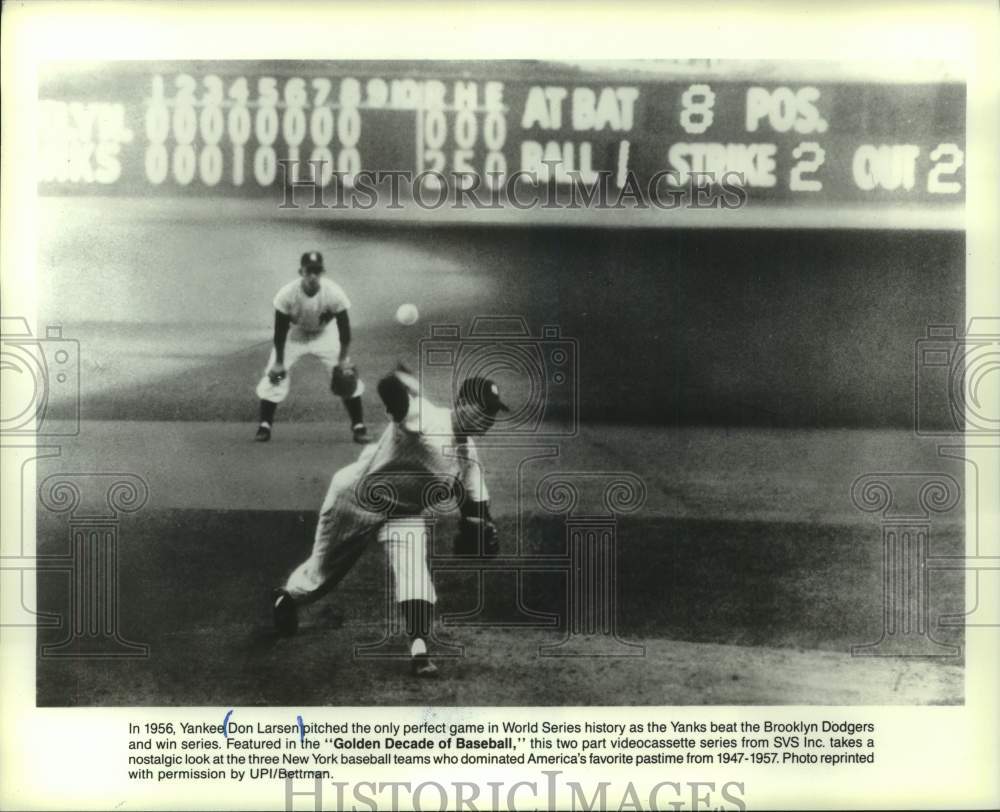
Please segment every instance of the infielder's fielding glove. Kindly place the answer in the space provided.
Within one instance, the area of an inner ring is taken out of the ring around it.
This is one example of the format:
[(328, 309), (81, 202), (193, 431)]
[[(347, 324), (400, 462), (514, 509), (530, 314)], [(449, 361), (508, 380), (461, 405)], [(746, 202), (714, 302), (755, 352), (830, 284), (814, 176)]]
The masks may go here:
[[(463, 517), (460, 521), (459, 530), (454, 542), (454, 554), (460, 556), (480, 556), (490, 558), (496, 557), (499, 552), (499, 539), (496, 525), (491, 520), (472, 517)], [(480, 538), (483, 542), (480, 548)]]
[(339, 397), (348, 399), (354, 396), (358, 386), (358, 374), (355, 365), (337, 365), (333, 371), (331, 381), (331, 389), (333, 393)]

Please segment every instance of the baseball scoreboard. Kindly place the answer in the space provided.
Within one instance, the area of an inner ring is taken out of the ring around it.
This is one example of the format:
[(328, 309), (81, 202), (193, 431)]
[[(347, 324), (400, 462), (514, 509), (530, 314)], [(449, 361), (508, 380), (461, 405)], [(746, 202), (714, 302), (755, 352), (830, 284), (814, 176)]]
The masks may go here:
[[(668, 209), (671, 191), (704, 184), (727, 191), (721, 205), (902, 207), (931, 208), (965, 203), (965, 85), (957, 82), (758, 81), (711, 76), (622, 79), (620, 74), (547, 69), (544, 63), (482, 64), (476, 72), (463, 63), (312, 62), (218, 62), (163, 63), (115, 62), (95, 68), (54, 66), (41, 78), (38, 167), (41, 194), (283, 197), (287, 182), (307, 179), (325, 189), (368, 189), (396, 176), (406, 196), (432, 189), (470, 189), (524, 201), (544, 187), (573, 187), (586, 193), (601, 186), (611, 203), (642, 201)], [(307, 206), (314, 198), (300, 190), (297, 198)]]

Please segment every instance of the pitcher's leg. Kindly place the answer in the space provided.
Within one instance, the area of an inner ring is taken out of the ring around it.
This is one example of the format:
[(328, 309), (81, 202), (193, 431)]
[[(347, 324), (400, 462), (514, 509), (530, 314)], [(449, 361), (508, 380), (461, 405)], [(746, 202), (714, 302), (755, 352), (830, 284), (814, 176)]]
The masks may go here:
[(390, 520), (380, 532), (380, 539), (385, 543), (389, 565), (392, 570), (396, 601), (405, 621), (407, 633), (410, 641), (411, 670), (414, 675), (423, 678), (437, 676), (437, 668), (428, 655), (427, 642), (432, 635), (436, 594), (427, 561), (427, 544), (429, 533), (427, 523), (421, 518)]
[(347, 575), (370, 542), (375, 528), (336, 538), (324, 531), (324, 521), (321, 517), (310, 557), (293, 571), (282, 588), (273, 593), (273, 610), (275, 627), (279, 633), (288, 636), (295, 634), (298, 627), (298, 607), (313, 602), (329, 592)]
[(332, 539), (327, 537), (321, 538), (321, 529), (318, 528), (312, 552), (309, 558), (295, 569), (287, 579), (284, 589), (298, 604), (306, 604), (317, 600), (335, 587), (353, 567), (371, 539), (371, 530), (345, 538)]
[(294, 634), (298, 627), (297, 606), (316, 600), (334, 588), (352, 568), (382, 522), (382, 516), (360, 509), (355, 491), (365, 466), (355, 463), (338, 471), (333, 477), (320, 513), (310, 556), (291, 573), (282, 589), (277, 590), (273, 595), (274, 621), (279, 633)]

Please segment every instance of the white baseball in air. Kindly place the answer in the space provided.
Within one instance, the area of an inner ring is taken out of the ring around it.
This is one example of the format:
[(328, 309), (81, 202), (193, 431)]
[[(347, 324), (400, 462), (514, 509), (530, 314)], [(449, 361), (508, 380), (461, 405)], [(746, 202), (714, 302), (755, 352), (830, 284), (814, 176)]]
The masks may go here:
[(405, 303), (398, 307), (395, 317), (398, 323), (405, 326), (410, 326), (417, 322), (419, 315), (417, 307), (411, 303)]

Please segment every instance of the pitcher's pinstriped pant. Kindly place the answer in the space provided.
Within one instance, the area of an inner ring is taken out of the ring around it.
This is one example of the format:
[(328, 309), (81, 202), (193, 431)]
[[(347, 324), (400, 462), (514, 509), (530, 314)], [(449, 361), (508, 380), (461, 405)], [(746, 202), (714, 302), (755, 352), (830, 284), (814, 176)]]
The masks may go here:
[(436, 594), (427, 564), (428, 523), (420, 516), (386, 519), (384, 515), (363, 509), (358, 503), (356, 488), (368, 467), (359, 461), (340, 470), (334, 476), (321, 509), (310, 557), (292, 572), (285, 586), (286, 591), (299, 603), (309, 603), (328, 593), (345, 577), (371, 542), (376, 539), (384, 544), (393, 576), (396, 601), (419, 600), (436, 603)]

